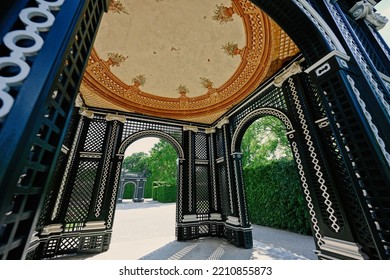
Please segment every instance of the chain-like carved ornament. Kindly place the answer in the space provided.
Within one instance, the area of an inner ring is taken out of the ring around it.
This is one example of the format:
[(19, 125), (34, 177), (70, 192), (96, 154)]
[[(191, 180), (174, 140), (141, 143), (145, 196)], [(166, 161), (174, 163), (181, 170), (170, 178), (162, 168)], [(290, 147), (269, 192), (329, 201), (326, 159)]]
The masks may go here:
[[(10, 93), (11, 87), (19, 86), (24, 82), (29, 75), (32, 65), (26, 62), (26, 57), (37, 56), (43, 46), (44, 40), (40, 34), (50, 30), (54, 23), (55, 17), (52, 12), (60, 9), (65, 0), (50, 1), (42, 0), (35, 0), (37, 7), (30, 6), (21, 10), (19, 14), (19, 18), (24, 25), (24, 29), (12, 30), (3, 36), (4, 46), (10, 50), (9, 56), (0, 56), (0, 69), (3, 70), (0, 74), (0, 120), (8, 115), (14, 104), (14, 98)], [(12, 68), (19, 69), (19, 71), (6, 73), (6, 68)], [(26, 41), (30, 43), (23, 46), (22, 41)]]

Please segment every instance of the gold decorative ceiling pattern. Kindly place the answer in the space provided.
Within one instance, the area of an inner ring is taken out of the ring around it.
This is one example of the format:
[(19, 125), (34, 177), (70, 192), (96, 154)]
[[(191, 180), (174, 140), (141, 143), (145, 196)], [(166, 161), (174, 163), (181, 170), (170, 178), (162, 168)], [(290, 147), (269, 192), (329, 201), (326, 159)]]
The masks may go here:
[(212, 123), (247, 96), (265, 80), (281, 68), (283, 64), (300, 51), (282, 29), (248, 0), (215, 1), (207, 0), (142, 0), (126, 0), (118, 1), (114, 0), (109, 13), (104, 16), (83, 80), (80, 91), (86, 106), (112, 109), (122, 111), (208, 124)]

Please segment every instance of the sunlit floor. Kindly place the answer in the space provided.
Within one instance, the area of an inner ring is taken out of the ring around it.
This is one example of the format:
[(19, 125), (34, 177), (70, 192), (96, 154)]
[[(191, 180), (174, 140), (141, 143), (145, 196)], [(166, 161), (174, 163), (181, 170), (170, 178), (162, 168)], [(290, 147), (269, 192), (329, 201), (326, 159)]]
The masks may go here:
[(314, 242), (312, 237), (253, 225), (253, 232), (254, 244), (253, 249), (244, 249), (233, 246), (221, 238), (204, 238), (197, 240), (182, 242), (175, 241), (175, 214), (176, 208), (175, 203), (162, 204), (148, 199), (142, 203), (134, 203), (130, 200), (124, 200), (123, 203), (118, 204), (115, 216), (112, 239), (109, 250), (100, 254), (65, 257), (69, 259), (108, 260), (135, 260), (139, 259), (160, 260), (232, 260), (237, 259), (241, 260), (272, 259), (295, 260), (316, 259)]

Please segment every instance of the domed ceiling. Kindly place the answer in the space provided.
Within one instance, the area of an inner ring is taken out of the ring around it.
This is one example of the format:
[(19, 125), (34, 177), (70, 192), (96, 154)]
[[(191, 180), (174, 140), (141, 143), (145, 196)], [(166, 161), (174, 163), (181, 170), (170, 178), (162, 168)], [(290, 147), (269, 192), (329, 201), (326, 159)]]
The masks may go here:
[(211, 124), (247, 96), (265, 80), (281, 68), (283, 64), (297, 54), (299, 50), (287, 35), (275, 23), (248, 0), (141, 0), (113, 0), (108, 13), (104, 15), (80, 90), (85, 106), (111, 109), (159, 117), (169, 118), (207, 124)]

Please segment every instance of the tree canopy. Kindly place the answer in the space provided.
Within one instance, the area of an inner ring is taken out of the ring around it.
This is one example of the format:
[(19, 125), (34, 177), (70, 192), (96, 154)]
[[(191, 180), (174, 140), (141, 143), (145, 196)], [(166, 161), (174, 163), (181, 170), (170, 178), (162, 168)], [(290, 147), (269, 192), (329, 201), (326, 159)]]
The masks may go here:
[(148, 156), (146, 153), (142, 152), (136, 152), (129, 156), (124, 159), (123, 163), (123, 167), (126, 171), (131, 172), (140, 172), (149, 173), (150, 171), (147, 161)]
[(270, 160), (285, 158), (286, 159), (293, 159), (292, 155), (286, 135), (285, 136), (286, 130), (284, 124), (277, 118), (270, 116), (265, 116), (253, 122), (248, 128), (243, 137), (241, 144), (241, 151), (243, 154), (243, 165), (247, 166), (253, 163), (264, 163)]
[(123, 167), (126, 171), (131, 172), (145, 172), (148, 177), (150, 181), (163, 181), (169, 183), (175, 183), (176, 179), (176, 166), (177, 154), (175, 150), (172, 145), (164, 140), (160, 140), (159, 142), (155, 144), (151, 150), (149, 155), (143, 152), (137, 152), (125, 158), (123, 162)]
[(157, 144), (155, 144), (151, 151), (147, 161), (148, 166), (151, 171), (151, 181), (164, 181), (171, 184), (175, 184), (176, 180), (177, 166), (177, 160), (178, 156), (176, 151), (171, 144), (164, 140), (160, 140)]

